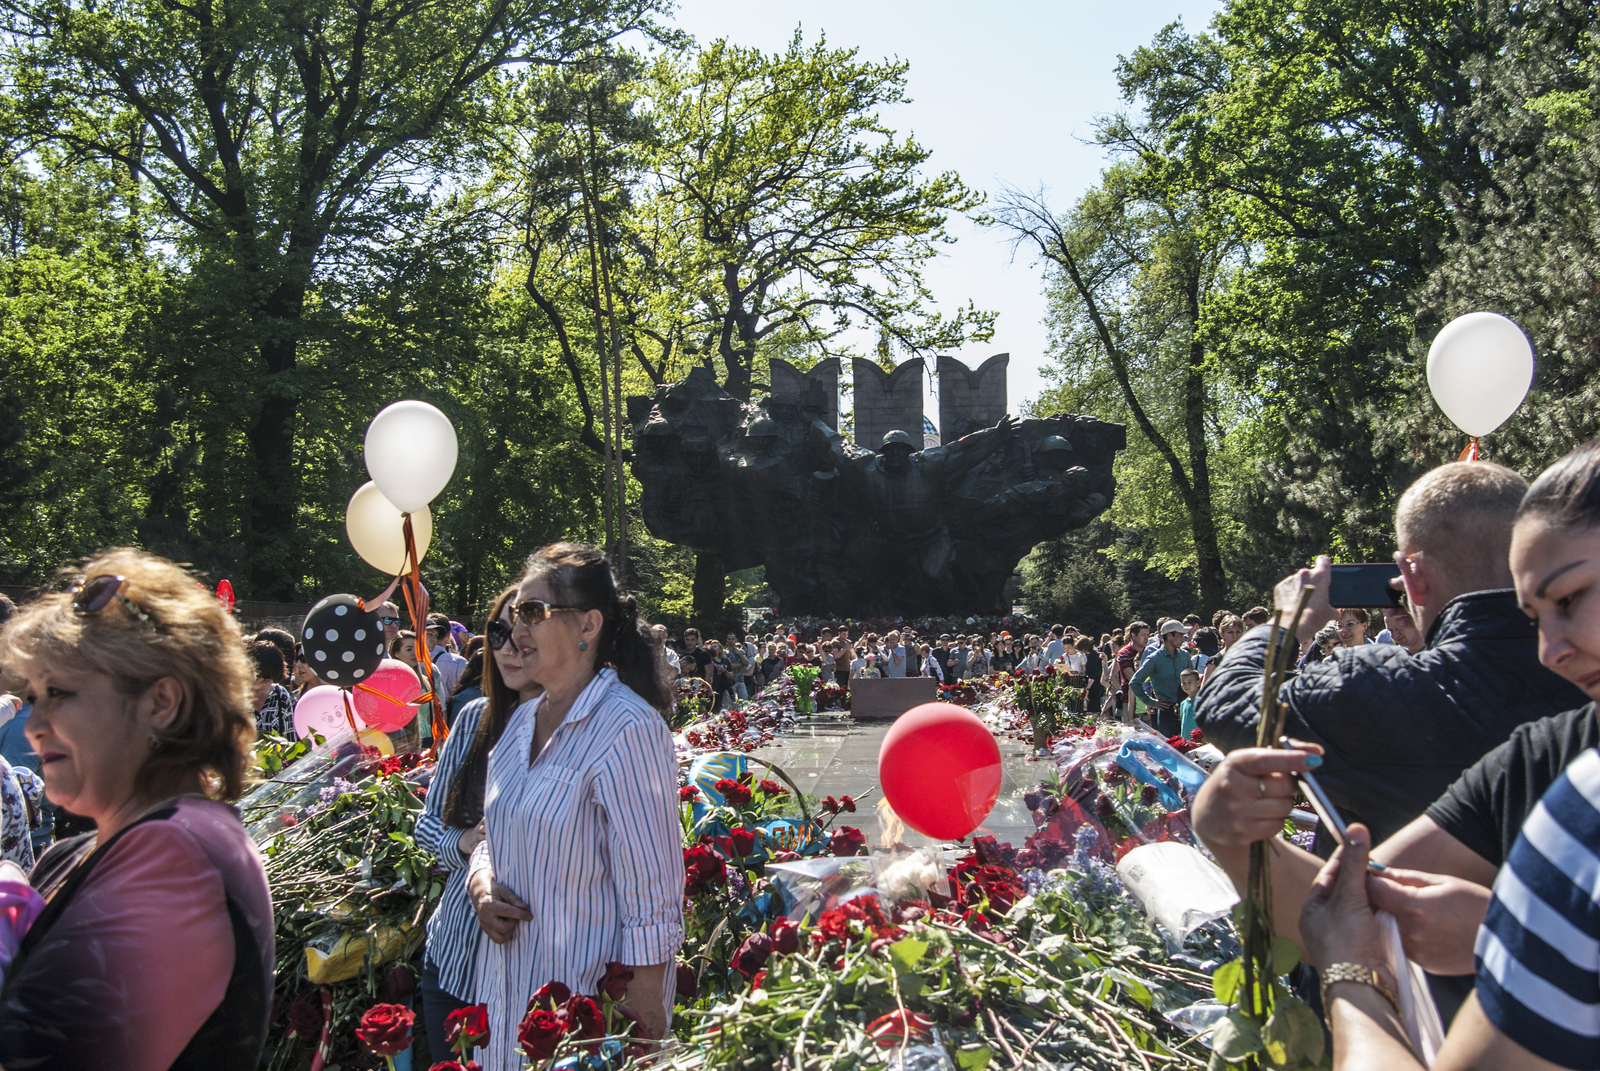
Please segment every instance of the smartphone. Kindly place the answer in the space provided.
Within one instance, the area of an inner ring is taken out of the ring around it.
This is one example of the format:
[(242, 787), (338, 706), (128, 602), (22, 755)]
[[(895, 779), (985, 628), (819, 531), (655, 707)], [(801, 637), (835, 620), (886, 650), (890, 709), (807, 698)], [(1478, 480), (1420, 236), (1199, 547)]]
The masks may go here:
[[(1315, 776), (1309, 771), (1293, 774), (1303, 789), (1307, 799), (1337, 846), (1344, 846), (1347, 830), (1347, 825)], [(1382, 864), (1369, 859), (1368, 868), (1381, 872), (1387, 868)], [(1291, 749), (1292, 745), (1287, 737), (1280, 737), (1279, 744), (1280, 748)]]
[(1328, 595), (1330, 604), (1335, 607), (1366, 608), (1397, 607), (1401, 605), (1402, 592), (1390, 583), (1401, 575), (1398, 566), (1392, 563), (1333, 564)]

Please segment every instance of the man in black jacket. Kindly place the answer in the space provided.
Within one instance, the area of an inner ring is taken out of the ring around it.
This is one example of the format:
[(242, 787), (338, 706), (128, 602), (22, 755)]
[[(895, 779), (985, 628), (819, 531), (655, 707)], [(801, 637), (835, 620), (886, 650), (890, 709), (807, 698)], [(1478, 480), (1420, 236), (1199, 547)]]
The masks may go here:
[[(1418, 626), (1427, 636), (1426, 646), (1414, 656), (1398, 646), (1376, 644), (1337, 650), (1332, 660), (1311, 664), (1282, 688), (1288, 736), (1322, 745), (1325, 755), (1317, 777), (1346, 818), (1368, 824), (1376, 844), (1427, 810), (1465, 770), (1524, 723), (1583, 705), (1583, 692), (1539, 664), (1537, 627), (1517, 606), (1508, 561), (1511, 525), (1527, 483), (1510, 469), (1487, 462), (1449, 463), (1422, 476), (1402, 497), (1396, 513), (1397, 561)], [(1231, 648), (1198, 697), (1196, 717), (1208, 740), (1226, 751), (1254, 745), (1261, 703), (1261, 675), (1271, 624), (1254, 628)], [(1328, 600), (1329, 558), (1280, 582), (1274, 594), (1277, 606), (1293, 609), (1305, 584), (1316, 588), (1297, 638), (1305, 645), (1334, 614)]]

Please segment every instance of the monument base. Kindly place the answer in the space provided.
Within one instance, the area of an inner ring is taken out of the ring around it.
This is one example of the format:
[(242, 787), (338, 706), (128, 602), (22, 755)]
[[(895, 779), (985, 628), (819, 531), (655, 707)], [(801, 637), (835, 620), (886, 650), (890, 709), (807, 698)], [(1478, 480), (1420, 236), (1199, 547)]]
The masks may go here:
[(918, 677), (901, 678), (858, 678), (849, 680), (850, 715), (857, 720), (893, 720), (912, 708), (938, 699), (938, 683), (933, 677)]

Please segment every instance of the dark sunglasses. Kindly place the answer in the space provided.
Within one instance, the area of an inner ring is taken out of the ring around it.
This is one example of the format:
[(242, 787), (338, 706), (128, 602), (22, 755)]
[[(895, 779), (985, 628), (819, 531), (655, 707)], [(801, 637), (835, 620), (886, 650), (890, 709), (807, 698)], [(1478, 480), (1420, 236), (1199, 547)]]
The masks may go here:
[(147, 623), (151, 616), (122, 592), (127, 586), (127, 580), (119, 575), (100, 575), (83, 581), (69, 589), (73, 595), (72, 604), (74, 613), (83, 616), (100, 613), (110, 605), (113, 600), (119, 601), (131, 616)]
[(385, 626), (391, 626), (400, 624), (400, 618), (391, 616), (383, 616), (378, 618), (380, 625)]
[(529, 600), (515, 605), (512, 609), (515, 619), (526, 626), (532, 627), (547, 620), (557, 612), (581, 612), (580, 608), (555, 606), (539, 600)]
[(512, 628), (499, 619), (495, 619), (488, 624), (485, 635), (486, 641), (490, 648), (497, 651), (503, 649), (512, 641)]

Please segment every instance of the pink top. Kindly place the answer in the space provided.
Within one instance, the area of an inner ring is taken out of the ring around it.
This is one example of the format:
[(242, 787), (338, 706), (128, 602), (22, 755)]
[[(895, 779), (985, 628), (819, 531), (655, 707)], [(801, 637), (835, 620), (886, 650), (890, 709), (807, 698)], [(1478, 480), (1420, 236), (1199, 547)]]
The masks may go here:
[(126, 1071), (167, 1071), (221, 1004), (235, 967), (235, 934), (229, 913), (229, 896), (264, 958), (266, 992), (271, 993), (272, 913), (263, 866), (233, 809), (223, 803), (185, 798), (169, 806), (169, 816), (136, 824), (111, 842), (58, 917), (40, 920), (45, 929), (23, 952), (0, 997), (0, 1066), (16, 1071), (34, 1067), (63, 1070), (117, 1068)]

